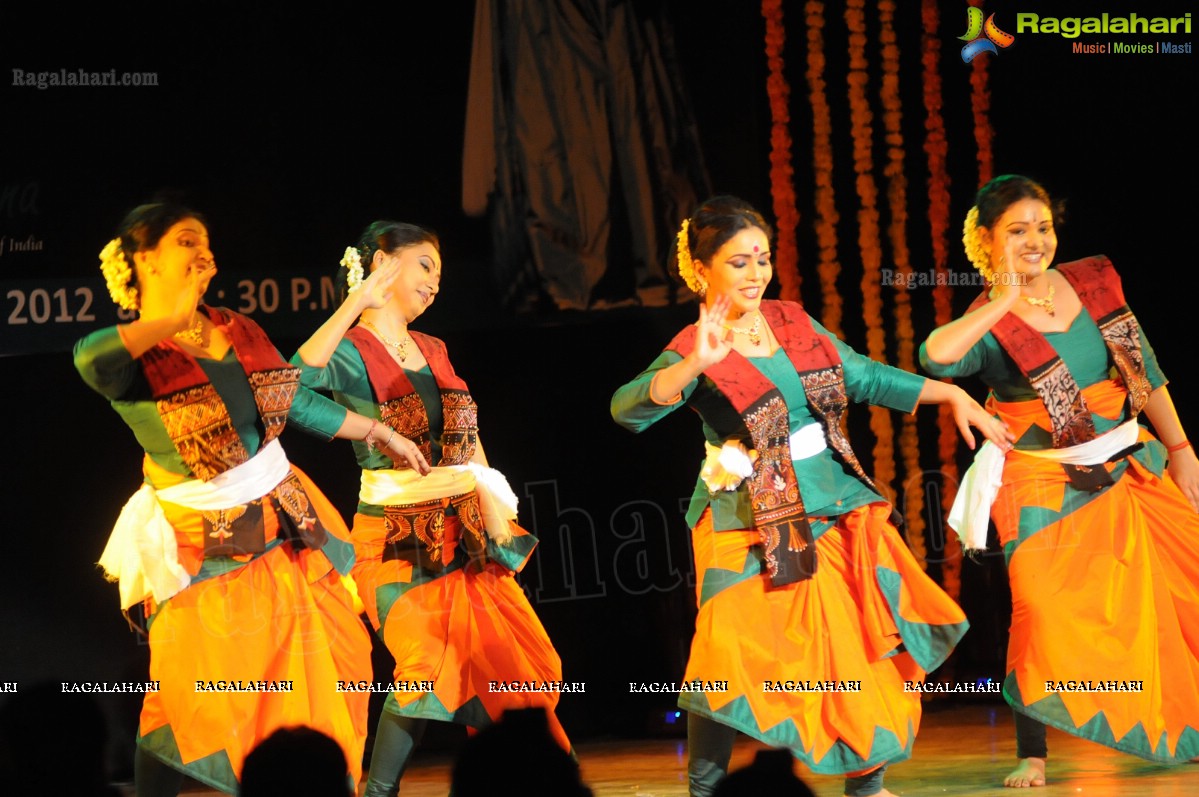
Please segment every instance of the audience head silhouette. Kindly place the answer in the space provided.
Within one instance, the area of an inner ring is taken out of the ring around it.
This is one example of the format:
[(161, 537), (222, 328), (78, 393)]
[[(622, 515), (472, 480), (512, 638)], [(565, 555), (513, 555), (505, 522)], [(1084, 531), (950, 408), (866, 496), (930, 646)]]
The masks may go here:
[(496, 793), (496, 773), (504, 773), (505, 792), (530, 797), (592, 797), (592, 791), (582, 782), (578, 765), (574, 758), (557, 744), (550, 732), (544, 708), (507, 710), (498, 722), (480, 731), (466, 742), (452, 773), (452, 792), (455, 797), (493, 797)]
[(345, 755), (338, 743), (322, 732), (305, 726), (278, 729), (257, 745), (245, 759), (240, 784), (239, 797), (275, 797), (280, 794), (289, 797), (353, 797)]
[(761, 797), (766, 794), (775, 797), (815, 797), (814, 793), (794, 772), (794, 760), (790, 752), (784, 749), (760, 750), (751, 765), (729, 773), (719, 782), (714, 792), (714, 797)]

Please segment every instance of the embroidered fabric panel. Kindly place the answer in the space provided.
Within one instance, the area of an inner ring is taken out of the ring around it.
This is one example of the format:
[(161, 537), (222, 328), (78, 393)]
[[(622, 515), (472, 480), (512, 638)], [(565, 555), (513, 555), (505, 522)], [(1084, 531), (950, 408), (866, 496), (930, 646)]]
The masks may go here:
[(441, 395), (443, 411), (444, 432), (442, 442), (442, 458), (441, 465), (463, 465), (469, 462), (475, 452), (477, 444), (477, 428), (478, 408), (468, 392), (461, 390), (442, 390)]
[(213, 386), (209, 383), (183, 390), (158, 400), (157, 407), (166, 430), (185, 463), (197, 478), (206, 481), (226, 470), (247, 461), (249, 456), (231, 420), (225, 405)]
[(440, 563), (444, 541), (445, 509), (440, 499), (416, 504), (385, 507), (384, 522), (386, 533), (385, 544), (388, 550), (384, 553), (384, 560), (400, 558), (398, 544), (413, 536), (424, 546), (424, 554), (431, 561)]
[(843, 419), (848, 406), (848, 397), (845, 389), (843, 369), (839, 363), (827, 368), (801, 373), (799, 375), (809, 402), (822, 418), (827, 440), (847, 464), (854, 470), (855, 474), (873, 489), (874, 483), (865, 472), (851, 446), (842, 424)]
[[(747, 411), (744, 417), (751, 434), (758, 457), (750, 482), (750, 496), (756, 524), (764, 550), (766, 566), (772, 579), (778, 580), (782, 570), (785, 584), (795, 579), (790, 577), (796, 570), (795, 563), (782, 560), (807, 550), (812, 541), (809, 528), (804, 536), (805, 523), (803, 504), (791, 460), (788, 407), (777, 391), (763, 402)], [(814, 569), (814, 551), (813, 547), (810, 569)]]
[(316, 522), (316, 515), (310, 515), (311, 503), (298, 477), (294, 473), (290, 473), (274, 490), (274, 495), (279, 505), (290, 518), (298, 525), (303, 528), (311, 528)]
[[(207, 481), (224, 471), (248, 460), (249, 454), (238, 436), (227, 406), (196, 360), (168, 339), (159, 343), (139, 358), (165, 428), (181, 457), (196, 478)], [(199, 308), (216, 324), (225, 328), (237, 359), (250, 386), (265, 433), (263, 444), (276, 438), (282, 429), (298, 387), (299, 371), (282, 360), (259, 326), (244, 316), (203, 306)]]
[(447, 509), (461, 520), (463, 535), (459, 543), (473, 562), (485, 557), (486, 534), (477, 492), (473, 491), (453, 497), (406, 505), (392, 505), (384, 507), (385, 546), (383, 557), (384, 561), (397, 559), (410, 562), (426, 570), (439, 572), (445, 569), (448, 563), (444, 561), (445, 529)]
[(312, 509), (311, 501), (304, 488), (303, 484), (294, 472), (290, 472), (274, 489), (271, 494), (274, 506), (281, 511), (279, 537), (308, 548), (317, 549), (322, 548), (327, 540), (327, 531)]
[(299, 387), (300, 369), (291, 367), (251, 372), (248, 377), (265, 431), (263, 444), (268, 443), (276, 438), (284, 428), (289, 411)]
[(1147, 403), (1152, 390), (1146, 372), (1139, 329), (1139, 324), (1129, 308), (1125, 305), (1118, 313), (1099, 323), (1099, 328), (1115, 364), (1124, 382), (1129, 394), (1129, 403), (1132, 414), (1139, 414)]
[(230, 557), (261, 553), (265, 550), (262, 500), (258, 499), (248, 503), (221, 510), (204, 510), (200, 512), (203, 522), (204, 541), (203, 552), (204, 557)]
[(213, 510), (201, 510), (201, 515), (213, 530), (205, 536), (215, 539), (218, 543), (223, 543), (234, 535), (231, 530), (235, 521), (246, 515), (248, 504), (242, 504), (227, 509)]
[[(431, 459), (430, 429), (427, 414), (419, 394), (412, 392), (380, 404), (380, 416), (383, 422), (401, 435), (416, 443), (426, 460)], [(398, 469), (410, 467), (404, 462), (399, 462), (394, 466)]]
[(1041, 398), (1052, 421), (1053, 444), (1055, 448), (1070, 446), (1091, 440), (1096, 436), (1093, 420), (1077, 383), (1059, 356), (1047, 364), (1043, 371), (1028, 374), (1031, 385)]
[(768, 520), (776, 520), (777, 516), (769, 514), (782, 507), (789, 509), (799, 498), (798, 487), (790, 461), (788, 410), (780, 396), (771, 397), (762, 405), (746, 414), (745, 420), (753, 438), (754, 447), (758, 454), (757, 465), (751, 478), (753, 482), (752, 501), (756, 517)]
[(311, 502), (301, 482), (294, 472), (290, 473), (267, 495), (244, 504), (220, 510), (200, 510), (204, 525), (204, 557), (233, 556), (262, 553), (268, 541), (263, 507), (268, 503), (275, 510), (274, 515), (278, 525), (274, 538), (294, 543), (295, 547), (321, 548), (327, 540), (327, 531), (312, 510)]

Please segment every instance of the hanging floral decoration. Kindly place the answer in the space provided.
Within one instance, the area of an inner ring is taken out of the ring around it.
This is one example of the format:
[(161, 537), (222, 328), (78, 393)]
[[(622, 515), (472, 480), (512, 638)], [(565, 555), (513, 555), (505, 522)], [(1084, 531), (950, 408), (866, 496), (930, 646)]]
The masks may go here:
[(784, 74), (784, 61), (782, 55), (785, 43), (784, 13), (782, 0), (762, 0), (762, 13), (765, 20), (765, 36), (768, 71), (767, 88), (772, 121), (771, 130), (770, 177), (774, 213), (777, 224), (777, 238), (774, 249), (774, 263), (781, 287), (781, 299), (799, 301), (801, 277), (798, 268), (798, 254), (796, 235), (799, 217), (793, 183), (789, 106), (790, 90)]
[[(928, 215), (936, 283), (933, 290), (934, 325), (938, 327), (953, 320), (953, 290), (949, 280), (948, 257), (948, 239), (950, 212), (950, 178), (946, 166), (948, 146), (942, 110), (942, 83), (940, 73), (940, 17), (937, 0), (922, 0), (922, 36), (923, 97), (926, 115), (926, 135), (924, 147), (929, 171), (928, 198)], [(957, 461), (958, 435), (951, 408), (943, 404), (938, 406), (938, 427), (937, 450), (942, 483), (942, 518), (947, 517), (959, 480)], [(947, 530), (943, 535), (945, 548), (942, 560), (942, 586), (955, 601), (960, 596), (961, 549), (956, 535)]]
[[(853, 160), (859, 204), (858, 219), (858, 240), (863, 266), (861, 282), (863, 317), (866, 324), (866, 350), (871, 359), (887, 362), (885, 330), (882, 325), (881, 267), (882, 253), (879, 228), (878, 189), (873, 176), (872, 122), (873, 118), (866, 92), (868, 81), (866, 50), (867, 39), (865, 19), (864, 0), (849, 0), (845, 13), (849, 34), (849, 63), (848, 82), (853, 150)], [(886, 498), (893, 499), (895, 472), (893, 427), (889, 409), (871, 405), (870, 410), (870, 427), (875, 436), (873, 455), (874, 479)]]
[(971, 63), (971, 103), (974, 121), (974, 131), (977, 150), (977, 157), (979, 172), (977, 185), (982, 186), (993, 177), (993, 154), (992, 150), (993, 130), (989, 120), (990, 98), (987, 66), (990, 58), (976, 58)]
[[(916, 372), (915, 335), (912, 320), (912, 300), (904, 275), (912, 272), (907, 237), (907, 182), (904, 167), (905, 153), (902, 126), (902, 103), (899, 95), (900, 53), (894, 28), (895, 0), (878, 0), (882, 66), (881, 99), (887, 152), (883, 173), (886, 179), (889, 214), (888, 234), (895, 273), (901, 277), (895, 282), (894, 309), (896, 344), (896, 365), (905, 371)], [(904, 471), (902, 503), (907, 543), (923, 568), (928, 569), (925, 535), (923, 475), (916, 415), (909, 412), (902, 417), (899, 444)]]
[(807, 67), (806, 74), (813, 117), (813, 133), (812, 140), (814, 175), (815, 229), (819, 255), (817, 268), (821, 287), (821, 323), (836, 336), (844, 336), (841, 325), (843, 300), (836, 285), (840, 269), (837, 253), (838, 244), (837, 227), (840, 219), (835, 204), (833, 177), (832, 125), (824, 75), (826, 64), (824, 52), (824, 4), (816, 0), (808, 0), (804, 10), (807, 33)]
[[(881, 0), (868, 6), (878, 16), (867, 24), (866, 0), (847, 0), (845, 14), (849, 54), (847, 82), (859, 249), (862, 265), (861, 298), (866, 337), (864, 351), (874, 360), (890, 362), (883, 318), (882, 272), (884, 249), (881, 237), (879, 190), (873, 171), (878, 167), (887, 182), (888, 242), (895, 272), (902, 275), (912, 271), (907, 235), (910, 196), (906, 178), (900, 72), (901, 59), (895, 32), (897, 0)], [(844, 298), (838, 290), (838, 213), (834, 183), (834, 127), (827, 91), (825, 2), (808, 0), (802, 5), (806, 30), (806, 79), (812, 114), (812, 193), (815, 211), (812, 222), (817, 248), (823, 325), (841, 338)], [(931, 293), (935, 326), (947, 324), (953, 316), (950, 262), (950, 180), (947, 165), (948, 149), (941, 76), (940, 14), (935, 0), (921, 0), (922, 43), (921, 62), (926, 135), (923, 146), (928, 168), (928, 220), (935, 279)], [(784, 79), (782, 53), (785, 36), (782, 0), (762, 0), (769, 74), (768, 87), (772, 116), (771, 192), (781, 230), (793, 231), (794, 175), (788, 153), (793, 144), (789, 132), (789, 90)], [(915, 419), (905, 418), (899, 438), (907, 486), (904, 505), (909, 543), (922, 564), (927, 564), (924, 479)], [(970, 64), (971, 110), (980, 184), (994, 176), (987, 59), (975, 59)], [(871, 407), (870, 423), (875, 439), (873, 465), (876, 482), (887, 497), (893, 497), (896, 472), (895, 435), (889, 410)], [(894, 365), (915, 371), (914, 294), (905, 279), (895, 283), (893, 315), (896, 339)], [(941, 510), (947, 514), (959, 477), (957, 454), (960, 443), (950, 409), (938, 407), (937, 456), (942, 477)], [(869, 30), (877, 25), (880, 39), (875, 50), (881, 54), (880, 105), (884, 128), (885, 156), (876, 162), (868, 64)], [(940, 565), (944, 589), (955, 598), (960, 594), (961, 551), (955, 534), (947, 533), (937, 539), (945, 545)], [(779, 269), (785, 292), (799, 286), (799, 276), (785, 277)], [(796, 239), (780, 237), (779, 256)]]

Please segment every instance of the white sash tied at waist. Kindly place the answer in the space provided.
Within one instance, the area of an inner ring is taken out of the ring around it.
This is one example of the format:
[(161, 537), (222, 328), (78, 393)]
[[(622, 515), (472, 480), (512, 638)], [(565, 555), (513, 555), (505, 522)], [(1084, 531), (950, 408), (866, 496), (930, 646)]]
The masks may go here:
[(364, 503), (379, 506), (395, 506), (413, 504), (465, 494), (473, 490), (477, 492), (486, 531), (491, 540), (502, 545), (511, 542), (512, 533), (509, 521), (517, 518), (518, 499), (503, 474), (492, 468), (473, 462), (466, 465), (433, 467), (428, 475), (422, 476), (410, 469), (362, 470), (359, 498)]
[(814, 456), (827, 448), (827, 442), (821, 423), (811, 423), (802, 427), (790, 435), (791, 460), (798, 461)]
[[(1003, 470), (1006, 457), (1004, 452), (988, 441), (978, 450), (959, 487), (949, 514), (947, 522), (958, 534), (966, 551), (985, 549), (991, 508), (1002, 485)], [(1088, 442), (1060, 449), (1018, 450), (1014, 453), (1050, 460), (1069, 465), (1097, 465), (1108, 461), (1111, 457), (1136, 443), (1139, 436), (1139, 426), (1133, 418)]]
[[(748, 450), (741, 442), (727, 441), (719, 448), (705, 441), (706, 459), (701, 471), (701, 478), (712, 493), (736, 490), (744, 479), (752, 475), (758, 452)], [(792, 433), (789, 442), (792, 461), (800, 461), (814, 456), (828, 447), (822, 425), (818, 423), (810, 423)]]
[(118, 582), (122, 611), (151, 596), (160, 603), (189, 586), (191, 577), (179, 562), (174, 530), (163, 512), (159, 502), (164, 501), (196, 510), (212, 510), (227, 509), (262, 497), (275, 488), (290, 472), (290, 464), (277, 438), (263, 448), (251, 459), (207, 481), (191, 480), (159, 490), (146, 483), (130, 498), (123, 508), (98, 563), (104, 569), (107, 580)]

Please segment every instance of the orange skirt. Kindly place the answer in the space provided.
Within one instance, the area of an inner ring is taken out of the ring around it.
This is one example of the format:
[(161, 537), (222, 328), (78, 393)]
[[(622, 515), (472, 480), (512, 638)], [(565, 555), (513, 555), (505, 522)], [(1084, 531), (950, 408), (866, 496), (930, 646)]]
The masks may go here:
[[(149, 626), (150, 678), (159, 682), (159, 692), (146, 694), (139, 725), (139, 747), (191, 777), (221, 791), (236, 794), (244, 758), (262, 740), (281, 727), (305, 725), (326, 733), (342, 746), (354, 782), (359, 781), (367, 730), (368, 693), (339, 692), (338, 681), (370, 679), (370, 639), (354, 608), (352, 596), (323, 550), (295, 550), (288, 543), (278, 544), (244, 564), (222, 559), (236, 569), (197, 581), (156, 608)], [(314, 509), (331, 536), (330, 545), (347, 545), (348, 532), (341, 517), (309, 480), (297, 470)], [(164, 509), (179, 535), (192, 536), (200, 523), (199, 514), (166, 504)], [(269, 505), (263, 508), (267, 536), (272, 539), (278, 523)], [(240, 682), (244, 691), (228, 691), (228, 682)]]
[(1160, 763), (1184, 763), (1199, 753), (1199, 518), (1165, 470), (1164, 448), (1143, 428), (1140, 437), (1146, 448), (1107, 467), (1117, 482), (1097, 495), (1074, 490), (1060, 465), (1030, 456), (1008, 454), (1003, 485), (991, 512), (1007, 555), (1013, 604), (1004, 693), (1015, 709), (1066, 732)]
[[(561, 661), (512, 570), (490, 560), (480, 571), (454, 562), (461, 520), (452, 516), (445, 517), (445, 561), (455, 563), (444, 572), (429, 574), (402, 560), (382, 560), (385, 535), (384, 518), (356, 514), (352, 533), (357, 557), (353, 575), (370, 621), (396, 662), (394, 673), (396, 691), (390, 692), (383, 708), (401, 715), (448, 721), (479, 729), (497, 721), (506, 709), (543, 707), (555, 738), (565, 750), (571, 745), (555, 714), (562, 676)], [(534, 539), (513, 523), (516, 539), (530, 542)]]
[(683, 708), (735, 728), (772, 746), (786, 747), (815, 772), (830, 774), (854, 773), (909, 757), (921, 714), (921, 692), (905, 690), (905, 682), (917, 681), (942, 663), (969, 626), (961, 609), (923, 572), (889, 520), (890, 505), (879, 503), (858, 508), (838, 518), (817, 538), (817, 571), (811, 579), (774, 589), (761, 571), (762, 554), (756, 530), (713, 531), (708, 510), (693, 531), (699, 610), (685, 680), (727, 686), (727, 691), (712, 690), (683, 693), (679, 704)]

